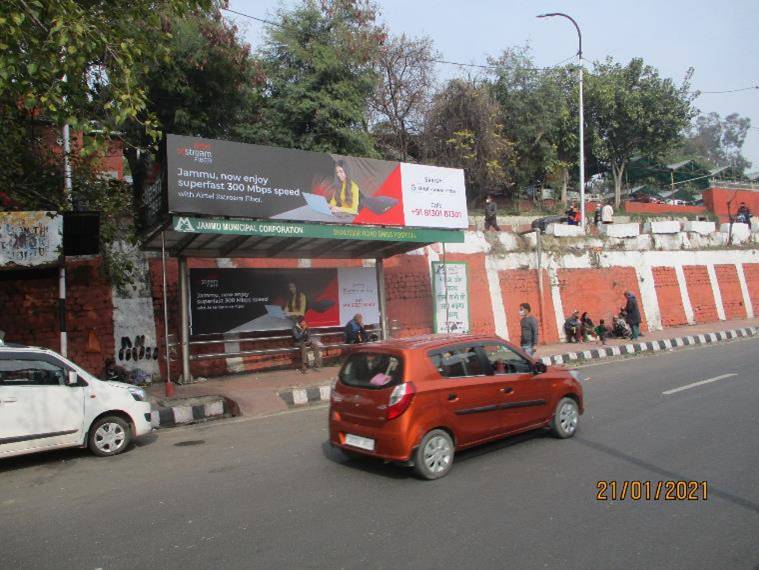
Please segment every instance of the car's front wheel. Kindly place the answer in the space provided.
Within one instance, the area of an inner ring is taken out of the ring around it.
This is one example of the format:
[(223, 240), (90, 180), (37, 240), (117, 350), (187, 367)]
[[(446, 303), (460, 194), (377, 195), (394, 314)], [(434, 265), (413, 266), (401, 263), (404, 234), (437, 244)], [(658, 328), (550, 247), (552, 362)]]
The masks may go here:
[(110, 456), (118, 454), (126, 450), (131, 441), (131, 428), (128, 422), (117, 416), (106, 416), (95, 421), (89, 430), (88, 446), (92, 453), (99, 456)]
[(579, 407), (576, 401), (570, 397), (565, 397), (558, 402), (551, 425), (551, 429), (557, 437), (563, 439), (572, 437), (575, 433), (577, 429), (579, 421)]
[(414, 458), (414, 470), (421, 477), (428, 480), (438, 479), (446, 475), (452, 467), (454, 456), (454, 444), (452, 438), (446, 431), (440, 429), (436, 429), (427, 433), (416, 450)]

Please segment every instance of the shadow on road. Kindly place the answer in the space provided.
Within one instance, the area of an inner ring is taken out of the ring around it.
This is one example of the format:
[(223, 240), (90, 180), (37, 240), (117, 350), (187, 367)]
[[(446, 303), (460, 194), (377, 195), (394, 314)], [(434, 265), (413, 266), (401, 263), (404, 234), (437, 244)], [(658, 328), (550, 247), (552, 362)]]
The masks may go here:
[[(685, 475), (668, 470), (648, 462), (627, 454), (619, 450), (584, 438), (576, 435), (573, 440), (578, 443), (594, 450), (628, 462), (664, 477), (668, 480), (683, 481), (695, 480)], [(715, 496), (759, 514), (759, 505), (749, 500), (718, 488), (709, 481), (708, 488), (709, 496)]]
[[(364, 472), (396, 479), (414, 478), (413, 470), (406, 466), (359, 454), (349, 454), (331, 445), (329, 441), (324, 441), (322, 445), (323, 455), (329, 460), (347, 467)], [(539, 429), (481, 445), (457, 452), (454, 461), (454, 465), (460, 463), (478, 458), (485, 455), (540, 438), (550, 437), (550, 431), (543, 429)]]
[[(110, 458), (106, 457), (97, 457), (85, 448), (70, 447), (60, 449), (31, 453), (27, 455), (16, 456), (7, 458), (0, 458), (0, 473), (8, 472), (30, 468), (39, 467), (52, 469), (66, 463), (73, 464), (81, 460), (103, 461), (107, 463)], [(139, 448), (148, 446), (157, 441), (158, 437), (154, 431), (132, 443), (124, 453), (139, 453)]]

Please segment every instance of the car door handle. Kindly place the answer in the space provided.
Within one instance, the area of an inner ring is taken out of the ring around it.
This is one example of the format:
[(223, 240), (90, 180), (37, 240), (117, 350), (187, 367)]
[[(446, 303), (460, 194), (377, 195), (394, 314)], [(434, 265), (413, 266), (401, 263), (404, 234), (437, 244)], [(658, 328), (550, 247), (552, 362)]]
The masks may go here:
[(459, 398), (458, 397), (455, 393), (450, 393), (448, 396), (448, 401), (453, 402), (458, 401)]
[(13, 397), (9, 397), (11, 398), (6, 398), (2, 401), (5, 403), (15, 403), (17, 402), (17, 398)]
[(502, 392), (506, 394), (514, 393), (512, 392), (514, 391), (513, 387), (503, 387), (499, 390)]

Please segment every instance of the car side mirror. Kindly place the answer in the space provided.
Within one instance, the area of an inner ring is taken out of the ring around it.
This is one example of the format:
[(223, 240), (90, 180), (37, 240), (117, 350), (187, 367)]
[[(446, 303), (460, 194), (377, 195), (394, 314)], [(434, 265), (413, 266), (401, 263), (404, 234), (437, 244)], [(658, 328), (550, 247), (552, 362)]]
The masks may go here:
[(547, 372), (547, 368), (546, 364), (541, 361), (538, 361), (534, 363), (533, 368), (533, 372), (536, 374), (541, 374)]
[(66, 383), (69, 386), (76, 386), (78, 383), (78, 376), (77, 372), (73, 370), (70, 370), (67, 372)]

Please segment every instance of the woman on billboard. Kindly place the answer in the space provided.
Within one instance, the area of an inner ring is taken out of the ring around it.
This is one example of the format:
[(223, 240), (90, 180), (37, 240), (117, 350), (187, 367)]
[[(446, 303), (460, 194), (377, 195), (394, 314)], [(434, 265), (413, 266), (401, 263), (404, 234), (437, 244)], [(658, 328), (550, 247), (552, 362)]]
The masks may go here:
[(360, 195), (360, 191), (358, 186), (351, 176), (350, 170), (347, 163), (341, 159), (336, 161), (335, 166), (335, 186), (328, 201), (331, 209), (335, 213), (342, 213), (356, 215), (359, 209)]
[(308, 308), (308, 299), (306, 293), (299, 290), (297, 286), (293, 281), (288, 284), (288, 299), (283, 311), (287, 317), (294, 319), (304, 316)]

